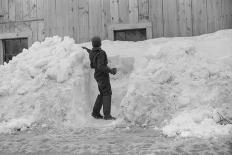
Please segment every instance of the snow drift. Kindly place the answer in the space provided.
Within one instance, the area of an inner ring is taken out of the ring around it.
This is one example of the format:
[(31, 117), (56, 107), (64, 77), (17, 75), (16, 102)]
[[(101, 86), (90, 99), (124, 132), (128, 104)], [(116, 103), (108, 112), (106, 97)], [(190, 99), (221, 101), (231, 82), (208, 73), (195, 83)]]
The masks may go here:
[(44, 42), (35, 42), (28, 50), (26, 49), (11, 61), (7, 64), (0, 66), (0, 116), (1, 121), (0, 126), (0, 132), (6, 132), (13, 128), (20, 128), (24, 126), (28, 126), (34, 123), (45, 123), (57, 126), (61, 125), (72, 126), (79, 126), (80, 124), (85, 122), (85, 116), (93, 99), (87, 94), (94, 94), (94, 91), (91, 87), (91, 73), (88, 65), (88, 61), (82, 49), (78, 45), (74, 44), (74, 40), (66, 37), (63, 40), (59, 37), (55, 37), (51, 38), (47, 38)]
[[(169, 136), (190, 136), (207, 137), (230, 134), (232, 130), (231, 120), (232, 116), (232, 30), (226, 30), (197, 37), (181, 38), (163, 38), (137, 42), (103, 41), (103, 48), (107, 53), (109, 57), (109, 65), (112, 67), (117, 67), (119, 71), (116, 76), (111, 76), (111, 82), (113, 91), (112, 108), (112, 114), (120, 117), (128, 123), (144, 126), (155, 126), (162, 129), (163, 133)], [(0, 66), (0, 132), (8, 132), (15, 128), (20, 128), (30, 126), (35, 123), (48, 124), (57, 127), (61, 126), (74, 128), (83, 126), (87, 122), (97, 93), (97, 89), (96, 84), (93, 80), (92, 72), (89, 67), (89, 62), (87, 54), (81, 47), (83, 45), (91, 48), (91, 43), (75, 44), (73, 39), (67, 38), (53, 37), (47, 38), (43, 43), (36, 42), (28, 50), (24, 49), (24, 51), (7, 64)]]
[(121, 104), (123, 117), (130, 122), (140, 125), (154, 125), (162, 128), (163, 132), (169, 136), (173, 136), (180, 135), (186, 137), (190, 136), (209, 137), (216, 135), (226, 135), (231, 133), (232, 125), (229, 120), (232, 120), (232, 67), (230, 62), (232, 62), (231, 56), (232, 52), (232, 31), (222, 31), (217, 33), (200, 37), (190, 38), (178, 38), (170, 40), (163, 44), (150, 48), (150, 54), (146, 54), (147, 62), (142, 68), (132, 73), (130, 80), (128, 91)]

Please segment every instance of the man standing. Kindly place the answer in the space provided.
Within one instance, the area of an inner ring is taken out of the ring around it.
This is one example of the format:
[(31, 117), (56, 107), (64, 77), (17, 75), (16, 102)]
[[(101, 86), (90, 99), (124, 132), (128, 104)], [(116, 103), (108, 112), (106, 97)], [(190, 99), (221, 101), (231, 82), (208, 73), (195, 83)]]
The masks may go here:
[[(93, 37), (91, 41), (92, 41), (92, 46), (93, 46), (92, 50), (89, 49), (85, 47), (81, 47), (84, 49), (89, 53), (90, 65), (91, 68), (95, 69), (94, 77), (98, 85), (98, 88), (100, 93), (97, 97), (93, 108), (92, 115), (95, 119), (100, 119), (104, 118), (105, 120), (115, 120), (116, 118), (111, 116), (111, 99), (112, 93), (109, 75), (109, 73), (114, 75), (118, 72), (116, 68), (111, 68), (107, 66), (108, 62), (108, 58), (107, 57), (106, 52), (101, 49), (101, 41), (100, 37)], [(103, 111), (104, 117), (100, 114), (100, 111), (103, 104)]]

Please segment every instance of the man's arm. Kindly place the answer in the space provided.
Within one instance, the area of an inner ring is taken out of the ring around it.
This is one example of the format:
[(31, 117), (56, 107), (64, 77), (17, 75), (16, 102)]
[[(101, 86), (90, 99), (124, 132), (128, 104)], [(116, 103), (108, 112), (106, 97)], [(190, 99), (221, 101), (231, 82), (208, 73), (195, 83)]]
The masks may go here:
[(106, 55), (102, 52), (100, 53), (99, 54), (97, 60), (97, 69), (105, 73), (110, 73), (114, 75), (116, 74), (117, 70), (116, 68), (112, 68), (112, 69), (105, 64), (104, 60), (106, 59)]
[(91, 52), (91, 50), (85, 47), (81, 47), (84, 49), (89, 53)]

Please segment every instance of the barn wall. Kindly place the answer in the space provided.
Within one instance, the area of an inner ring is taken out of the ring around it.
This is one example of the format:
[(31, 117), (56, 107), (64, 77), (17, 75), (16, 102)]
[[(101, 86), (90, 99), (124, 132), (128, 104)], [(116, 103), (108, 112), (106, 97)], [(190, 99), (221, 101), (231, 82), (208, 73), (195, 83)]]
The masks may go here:
[(44, 29), (44, 7), (43, 0), (0, 0), (0, 16), (1, 14), (0, 18), (0, 33), (14, 32), (31, 31), (33, 35), (33, 41), (39, 40), (43, 40), (45, 36)]
[(193, 36), (216, 31), (220, 29), (225, 29), (232, 28), (232, 0), (0, 0), (0, 33), (24, 31), (27, 30), (32, 32), (33, 36), (33, 41), (42, 40), (47, 36), (59, 35), (62, 36), (68, 35), (74, 38), (78, 42), (82, 42), (89, 41), (90, 38), (95, 35), (100, 35), (104, 40), (108, 38), (107, 28), (111, 24), (152, 22), (152, 34), (154, 38), (159, 37)]

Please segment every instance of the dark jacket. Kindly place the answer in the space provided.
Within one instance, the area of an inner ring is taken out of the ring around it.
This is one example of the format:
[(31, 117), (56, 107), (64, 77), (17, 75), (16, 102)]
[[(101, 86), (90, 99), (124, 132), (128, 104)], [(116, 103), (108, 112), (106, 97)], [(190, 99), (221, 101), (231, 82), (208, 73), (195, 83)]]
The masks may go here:
[(101, 48), (97, 47), (99, 48), (94, 47), (93, 49), (88, 51), (89, 53), (90, 63), (90, 67), (94, 69), (95, 69), (95, 71), (94, 75), (95, 79), (101, 79), (105, 77), (109, 77), (109, 74), (111, 69), (107, 66), (108, 64), (108, 60), (105, 50), (104, 52)]

